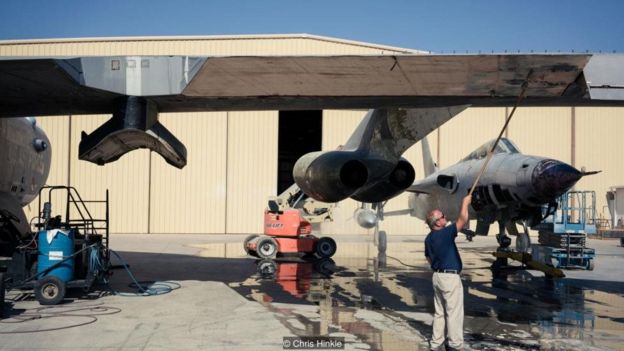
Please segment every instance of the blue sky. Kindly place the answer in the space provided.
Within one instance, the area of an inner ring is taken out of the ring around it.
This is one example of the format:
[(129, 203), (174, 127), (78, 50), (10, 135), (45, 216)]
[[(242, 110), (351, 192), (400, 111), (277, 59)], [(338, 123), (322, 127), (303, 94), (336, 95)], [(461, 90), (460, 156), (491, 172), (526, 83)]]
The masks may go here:
[(320, 0), (297, 1), (273, 0), (240, 1), (160, 0), (3, 0), (0, 4), (0, 39), (74, 38), (78, 37), (196, 35), (263, 34), (305, 33), (437, 52), (520, 51), (610, 51), (624, 52), (624, 1), (534, 0), (497, 1), (491, 0), (386, 1)]

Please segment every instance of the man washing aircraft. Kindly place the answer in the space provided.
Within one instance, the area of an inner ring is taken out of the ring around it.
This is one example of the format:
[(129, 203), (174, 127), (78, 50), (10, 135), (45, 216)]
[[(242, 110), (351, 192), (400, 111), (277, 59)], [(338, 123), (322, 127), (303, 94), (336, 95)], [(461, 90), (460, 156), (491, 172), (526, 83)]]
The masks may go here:
[(429, 212), (426, 218), (426, 222), (431, 230), (425, 240), (425, 255), (434, 272), (432, 279), (433, 284), (435, 312), (433, 322), (433, 333), (430, 344), (431, 350), (438, 350), (444, 346), (445, 336), (445, 325), (447, 330), (448, 346), (452, 349), (461, 349), (463, 345), (463, 288), (459, 274), (462, 269), (462, 262), (455, 241), (458, 233), (468, 221), (468, 207), (473, 199), (470, 194), (463, 198), (458, 218), (452, 225), (447, 226), (447, 220), (443, 212), (438, 209)]

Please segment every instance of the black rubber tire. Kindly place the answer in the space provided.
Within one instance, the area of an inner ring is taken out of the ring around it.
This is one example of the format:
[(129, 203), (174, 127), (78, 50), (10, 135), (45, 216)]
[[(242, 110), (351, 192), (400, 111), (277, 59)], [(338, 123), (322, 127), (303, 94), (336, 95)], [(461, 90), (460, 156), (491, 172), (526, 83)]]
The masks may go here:
[(328, 237), (321, 237), (316, 244), (315, 250), (317, 254), (320, 258), (328, 258), (332, 257), (335, 253), (337, 249), (336, 242), (332, 238)]
[(247, 245), (250, 241), (258, 237), (260, 235), (254, 234), (247, 236), (244, 241), (244, 249), (247, 254), (253, 255), (248, 248)]
[(59, 303), (64, 299), (66, 292), (66, 286), (64, 282), (58, 278), (54, 276), (46, 276), (41, 279), (37, 281), (34, 288), (35, 296), (38, 302), (42, 305), (55, 305)]
[(5, 292), (4, 273), (5, 272), (0, 272), (0, 319), (4, 318), (4, 308)]
[(269, 237), (263, 237), (258, 240), (256, 248), (256, 252), (259, 257), (265, 259), (271, 259), (276, 257), (278, 252), (278, 247), (277, 243), (273, 238)]
[(592, 271), (594, 270), (594, 261), (593, 259), (589, 259), (588, 262), (587, 266), (587, 270)]

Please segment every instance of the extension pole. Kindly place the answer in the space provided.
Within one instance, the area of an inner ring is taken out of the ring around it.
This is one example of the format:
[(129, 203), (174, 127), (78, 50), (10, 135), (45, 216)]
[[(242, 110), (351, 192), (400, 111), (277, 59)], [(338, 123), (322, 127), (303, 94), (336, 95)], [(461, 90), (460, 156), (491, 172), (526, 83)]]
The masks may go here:
[(496, 148), (503, 134), (507, 128), (512, 117), (517, 108), (525, 94), (528, 87), (529, 78), (533, 71), (530, 70), (524, 83), (523, 83), (521, 92), (510, 114), (507, 118), (504, 125), (497, 138), (488, 152), (486, 159), (483, 165), (468, 194), (468, 195), (472, 195), (481, 177), (484, 173), (493, 155), (493, 152)]

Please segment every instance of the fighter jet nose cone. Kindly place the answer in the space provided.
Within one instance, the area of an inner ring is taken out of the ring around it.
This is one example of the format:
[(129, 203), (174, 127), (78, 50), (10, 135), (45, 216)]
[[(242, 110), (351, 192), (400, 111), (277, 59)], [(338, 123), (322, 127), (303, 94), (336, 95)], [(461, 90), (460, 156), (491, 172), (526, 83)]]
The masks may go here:
[(536, 192), (537, 197), (543, 200), (546, 199), (553, 199), (561, 195), (571, 188), (583, 175), (580, 171), (568, 164), (556, 160), (548, 159), (539, 162), (534, 169), (532, 175), (532, 184)]

